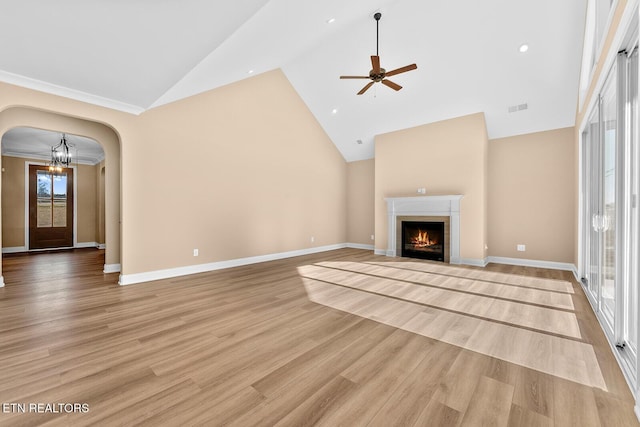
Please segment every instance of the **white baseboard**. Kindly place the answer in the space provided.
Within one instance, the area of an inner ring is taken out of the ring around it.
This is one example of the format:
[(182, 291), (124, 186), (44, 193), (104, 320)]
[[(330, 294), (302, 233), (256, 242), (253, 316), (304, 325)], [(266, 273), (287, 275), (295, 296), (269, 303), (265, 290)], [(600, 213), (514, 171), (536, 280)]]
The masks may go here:
[(121, 265), (119, 264), (104, 264), (103, 274), (104, 273), (116, 273), (121, 271)]
[(347, 243), (346, 246), (347, 248), (351, 248), (367, 250), (374, 250), (375, 248), (375, 246), (373, 245), (365, 244), (351, 243)]
[(291, 251), (265, 255), (236, 259), (182, 267), (152, 271), (143, 273), (125, 274), (121, 275), (119, 281), (119, 285), (128, 285), (150, 281), (159, 280), (188, 275), (235, 267), (264, 262), (316, 253), (345, 248), (347, 247), (347, 243), (338, 244)]
[(75, 245), (75, 248), (96, 248), (98, 247), (98, 243), (96, 242), (80, 242)]
[(4, 280), (3, 276), (0, 276), (0, 288), (5, 286)]
[(521, 266), (541, 268), (558, 270), (571, 271), (577, 276), (577, 272), (576, 268), (573, 264), (548, 261), (524, 259), (503, 257), (499, 257), (489, 256), (487, 259), (488, 263), (492, 263), (512, 265)]
[(374, 249), (374, 253), (375, 255), (379, 255), (386, 256), (387, 254), (387, 253), (386, 249)]
[(102, 250), (106, 249), (106, 244), (104, 243), (98, 243), (98, 249), (102, 249)]
[(489, 263), (488, 259), (477, 259), (465, 258), (461, 258), (459, 264), (473, 266), (481, 267), (485, 267)]
[(4, 254), (17, 253), (26, 252), (28, 251), (25, 245), (20, 247), (3, 247), (2, 249), (2, 253)]

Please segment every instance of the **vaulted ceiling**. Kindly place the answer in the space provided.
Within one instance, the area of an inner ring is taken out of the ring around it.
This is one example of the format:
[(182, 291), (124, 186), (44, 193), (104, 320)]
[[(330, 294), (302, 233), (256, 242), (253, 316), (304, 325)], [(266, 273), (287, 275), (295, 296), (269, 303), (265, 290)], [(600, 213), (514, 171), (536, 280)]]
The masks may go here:
[[(586, 0), (449, 0), (445, 1), (421, 0), (245, 0), (238, 2), (209, 0), (3, 0), (0, 21), (0, 80), (138, 114), (145, 110), (280, 67), (347, 161), (372, 158), (374, 135), (476, 112), (485, 112), (489, 137), (494, 138), (571, 126), (575, 120), (586, 5)], [(416, 62), (418, 69), (391, 78), (404, 87), (398, 93), (378, 83), (361, 97), (356, 95), (366, 80), (339, 80), (339, 75), (368, 74), (371, 67), (369, 56), (376, 53), (374, 12), (380, 11), (380, 54), (382, 66), (388, 70)], [(509, 113), (509, 107), (527, 104), (527, 108)], [(530, 49), (522, 54), (518, 48), (526, 42)]]

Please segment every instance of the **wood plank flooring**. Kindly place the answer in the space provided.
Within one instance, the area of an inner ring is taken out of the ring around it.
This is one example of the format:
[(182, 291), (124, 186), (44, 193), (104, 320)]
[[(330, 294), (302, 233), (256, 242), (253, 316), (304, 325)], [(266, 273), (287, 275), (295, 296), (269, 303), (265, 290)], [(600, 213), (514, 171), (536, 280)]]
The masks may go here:
[[(580, 286), (568, 272), (499, 265), (483, 269), (451, 266), (432, 262), (375, 256), (369, 251), (346, 249), (125, 287), (117, 286), (118, 274), (103, 274), (104, 252), (92, 248), (54, 253), (3, 255), (2, 266), (6, 286), (0, 292), (0, 426), (64, 425), (231, 426), (639, 426), (633, 411), (634, 400)], [(57, 406), (47, 412), (45, 404), (88, 404), (88, 411), (68, 413)], [(28, 404), (44, 404), (35, 411)]]

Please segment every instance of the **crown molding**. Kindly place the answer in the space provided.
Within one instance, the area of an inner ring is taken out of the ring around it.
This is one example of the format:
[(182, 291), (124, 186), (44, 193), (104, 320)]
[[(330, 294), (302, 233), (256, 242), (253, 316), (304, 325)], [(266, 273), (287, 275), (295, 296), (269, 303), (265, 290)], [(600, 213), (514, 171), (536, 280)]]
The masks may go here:
[(124, 112), (136, 115), (138, 115), (145, 111), (145, 108), (138, 106), (121, 102), (111, 99), (53, 84), (39, 80), (0, 70), (0, 81), (14, 85), (71, 99)]

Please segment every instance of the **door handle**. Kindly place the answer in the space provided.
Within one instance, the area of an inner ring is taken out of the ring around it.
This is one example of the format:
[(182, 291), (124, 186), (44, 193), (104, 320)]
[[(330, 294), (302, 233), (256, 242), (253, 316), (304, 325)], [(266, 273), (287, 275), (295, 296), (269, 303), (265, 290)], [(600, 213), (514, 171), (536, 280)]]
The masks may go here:
[(605, 218), (603, 215), (595, 214), (592, 219), (592, 224), (594, 231), (599, 232), (603, 231), (605, 227)]

